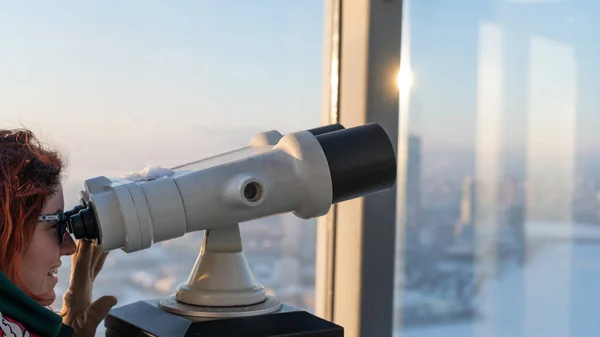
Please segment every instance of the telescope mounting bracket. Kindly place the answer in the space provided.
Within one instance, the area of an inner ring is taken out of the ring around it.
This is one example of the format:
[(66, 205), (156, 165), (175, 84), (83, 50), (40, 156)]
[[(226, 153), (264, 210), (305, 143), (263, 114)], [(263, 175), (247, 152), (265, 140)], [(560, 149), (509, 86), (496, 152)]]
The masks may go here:
[(217, 317), (235, 317), (260, 315), (276, 311), (282, 307), (280, 301), (273, 297), (266, 295), (264, 287), (255, 281), (251, 270), (243, 251), (239, 225), (234, 223), (233, 225), (206, 230), (198, 257), (186, 282), (179, 285), (175, 295), (160, 300), (159, 305), (164, 310), (181, 316), (213, 318)]

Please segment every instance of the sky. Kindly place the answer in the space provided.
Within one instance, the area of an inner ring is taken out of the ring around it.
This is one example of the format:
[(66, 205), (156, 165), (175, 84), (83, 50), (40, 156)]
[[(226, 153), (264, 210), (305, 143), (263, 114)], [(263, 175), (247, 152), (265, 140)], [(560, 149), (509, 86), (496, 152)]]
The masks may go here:
[[(25, 125), (66, 153), (70, 164), (68, 174), (73, 182), (97, 175), (115, 175), (140, 169), (147, 165), (174, 166), (244, 146), (256, 132), (274, 129), (286, 132), (314, 127), (321, 124), (321, 107), (324, 7), (323, 0), (199, 1), (174, 1), (74, 1), (60, 7), (44, 2), (23, 1), (2, 3), (0, 13), (0, 127)], [(538, 161), (573, 161), (575, 155), (589, 156), (600, 151), (596, 129), (600, 116), (596, 111), (600, 101), (595, 89), (600, 80), (598, 48), (591, 38), (599, 33), (598, 5), (592, 1), (427, 0), (409, 2), (409, 29), (402, 48), (410, 48), (410, 66), (414, 77), (410, 101), (410, 129), (422, 138), (425, 152), (478, 151), (490, 149), (520, 153)]]
[(81, 179), (91, 176), (125, 173), (142, 168), (146, 165), (174, 166), (245, 146), (256, 132), (275, 129), (287, 132), (320, 126), (320, 110), (323, 25), (323, 4), (321, 0), (291, 1), (234, 2), (228, 1), (88, 1), (59, 6), (50, 3), (29, 1), (4, 3), (0, 7), (0, 125), (11, 127), (23, 125), (32, 129), (42, 138), (65, 152), (70, 162), (69, 176)]

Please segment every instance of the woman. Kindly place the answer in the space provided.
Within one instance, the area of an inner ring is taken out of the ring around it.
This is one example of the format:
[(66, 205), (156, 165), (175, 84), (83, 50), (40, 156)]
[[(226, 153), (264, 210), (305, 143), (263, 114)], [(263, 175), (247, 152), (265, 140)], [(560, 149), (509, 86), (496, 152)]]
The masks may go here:
[[(44, 220), (42, 216), (60, 213), (64, 208), (63, 192), (60, 180), (64, 164), (59, 154), (44, 148), (30, 131), (22, 130), (0, 130), (0, 336), (94, 336), (98, 326), (118, 300), (112, 296), (105, 296), (91, 304), (93, 282), (102, 267), (107, 255), (101, 248), (88, 241), (80, 240), (76, 244), (65, 230), (65, 223)], [(61, 256), (72, 255), (72, 267), (69, 287), (63, 298), (63, 305), (59, 316), (48, 307), (53, 303), (56, 297), (54, 289), (57, 283), (56, 271), (61, 265)]]

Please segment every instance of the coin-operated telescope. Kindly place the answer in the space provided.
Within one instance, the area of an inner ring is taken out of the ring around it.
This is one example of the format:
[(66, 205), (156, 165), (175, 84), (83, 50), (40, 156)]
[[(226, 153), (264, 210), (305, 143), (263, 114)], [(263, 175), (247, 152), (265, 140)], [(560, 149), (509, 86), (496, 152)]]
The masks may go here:
[(153, 243), (180, 237), (190, 232), (205, 230), (200, 252), (187, 281), (178, 286), (176, 293), (170, 297), (138, 302), (113, 309), (105, 321), (108, 336), (320, 336), (324, 337), (343, 336), (343, 328), (305, 312), (283, 304), (275, 297), (267, 295), (263, 286), (255, 280), (243, 252), (239, 223), (289, 212), (304, 220), (325, 215), (333, 204), (385, 190), (393, 186), (396, 179), (396, 156), (391, 141), (381, 126), (372, 123), (347, 129), (338, 124), (283, 135), (275, 130), (257, 134), (247, 147), (179, 167), (145, 172), (120, 179), (101, 177), (86, 180), (80, 205), (67, 212), (68, 230), (78, 239), (96, 240), (106, 251), (121, 249), (129, 253), (149, 248)]

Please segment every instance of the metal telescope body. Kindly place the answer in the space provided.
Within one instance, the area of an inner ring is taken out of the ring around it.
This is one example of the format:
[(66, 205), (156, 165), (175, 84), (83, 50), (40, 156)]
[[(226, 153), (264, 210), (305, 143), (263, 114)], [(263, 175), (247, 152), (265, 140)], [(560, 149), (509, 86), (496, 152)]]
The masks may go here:
[(110, 179), (106, 177), (97, 177), (85, 181), (85, 194), (89, 197), (88, 206), (71, 217), (70, 228), (75, 237), (100, 240), (106, 251), (117, 249), (132, 252), (148, 248), (154, 243), (179, 237), (189, 232), (217, 228), (272, 215), (291, 212), (303, 220), (326, 215), (332, 204), (389, 188), (395, 184), (396, 170), (395, 152), (385, 131), (375, 123), (347, 129), (338, 124), (320, 128), (283, 135), (276, 131), (261, 133), (254, 137), (249, 147), (189, 165), (189, 169), (177, 168), (172, 175), (146, 180)]
[[(112, 336), (138, 334), (159, 336), (192, 335), (212, 336), (207, 331), (215, 328), (206, 319), (234, 319), (254, 317), (255, 323), (245, 320), (234, 323), (218, 322), (217, 335), (252, 335), (287, 336), (291, 333), (314, 336), (343, 336), (343, 329), (309, 314), (302, 315), (279, 302), (275, 297), (266, 295), (264, 287), (255, 281), (242, 249), (239, 223), (273, 215), (291, 212), (303, 220), (326, 215), (332, 204), (382, 191), (393, 187), (396, 179), (396, 157), (394, 148), (382, 126), (373, 123), (347, 129), (338, 124), (283, 135), (276, 130), (258, 133), (245, 148), (164, 171), (157, 175), (139, 175), (115, 179), (100, 177), (86, 180), (81, 205), (68, 212), (68, 230), (78, 239), (94, 240), (103, 245), (105, 251), (121, 249), (129, 253), (149, 248), (154, 243), (180, 237), (190, 232), (206, 230), (198, 257), (186, 282), (179, 285), (175, 295), (152, 302), (144, 301), (113, 310), (104, 323)], [(308, 334), (307, 326), (315, 327), (314, 334)]]

